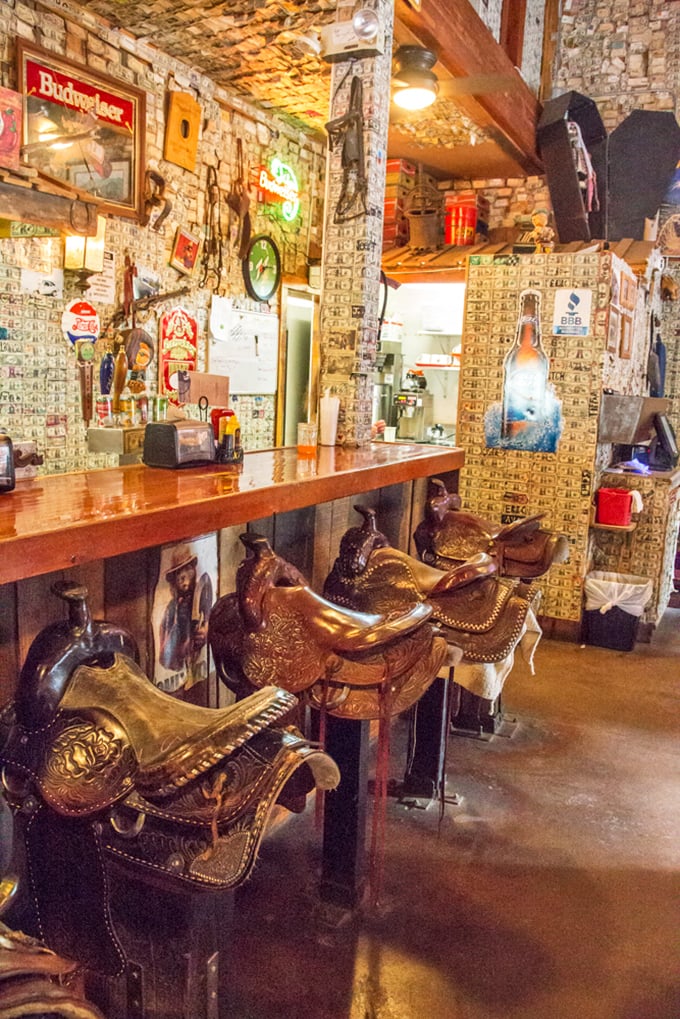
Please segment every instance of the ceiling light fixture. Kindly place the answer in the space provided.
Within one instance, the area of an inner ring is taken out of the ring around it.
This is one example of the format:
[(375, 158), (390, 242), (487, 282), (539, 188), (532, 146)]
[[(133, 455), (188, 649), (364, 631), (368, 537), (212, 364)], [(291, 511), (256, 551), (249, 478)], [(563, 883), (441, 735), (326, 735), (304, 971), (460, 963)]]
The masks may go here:
[(424, 109), (432, 104), (438, 96), (438, 80), (432, 69), (437, 59), (435, 53), (423, 47), (412, 45), (400, 46), (395, 55), (397, 68), (392, 79), (394, 103), (403, 109), (413, 111)]

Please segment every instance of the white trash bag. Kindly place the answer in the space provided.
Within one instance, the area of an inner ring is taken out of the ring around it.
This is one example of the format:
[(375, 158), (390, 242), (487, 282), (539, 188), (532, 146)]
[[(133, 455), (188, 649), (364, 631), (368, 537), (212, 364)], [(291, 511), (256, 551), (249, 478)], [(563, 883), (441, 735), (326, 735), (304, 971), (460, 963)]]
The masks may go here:
[(640, 617), (652, 595), (653, 588), (652, 581), (647, 578), (633, 575), (627, 575), (603, 571), (595, 571), (588, 574), (585, 579), (586, 611), (598, 610), (602, 615), (615, 606), (635, 617)]

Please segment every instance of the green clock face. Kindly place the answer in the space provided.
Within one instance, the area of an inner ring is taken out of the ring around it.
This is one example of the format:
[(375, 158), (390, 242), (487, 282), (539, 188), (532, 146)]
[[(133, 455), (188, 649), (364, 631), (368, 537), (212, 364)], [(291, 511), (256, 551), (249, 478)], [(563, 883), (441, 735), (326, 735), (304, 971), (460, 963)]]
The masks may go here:
[(255, 236), (250, 240), (247, 253), (242, 263), (243, 275), (247, 292), (254, 299), (260, 301), (267, 301), (275, 292), (279, 285), (281, 274), (281, 265), (279, 251), (274, 241), (267, 235), (261, 234)]

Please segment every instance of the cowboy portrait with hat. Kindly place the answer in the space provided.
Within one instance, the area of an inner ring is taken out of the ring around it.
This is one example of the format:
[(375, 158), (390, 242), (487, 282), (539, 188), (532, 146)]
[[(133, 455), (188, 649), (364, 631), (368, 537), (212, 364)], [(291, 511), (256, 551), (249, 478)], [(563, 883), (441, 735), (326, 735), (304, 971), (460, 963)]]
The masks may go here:
[(199, 669), (199, 660), (207, 641), (208, 619), (213, 600), (213, 586), (208, 572), (203, 572), (199, 579), (198, 556), (194, 548), (186, 544), (179, 544), (172, 548), (164, 573), (164, 578), (172, 594), (160, 620), (159, 641), (159, 662), (165, 669), (181, 674), (179, 678), (189, 681), (189, 685), (204, 678)]

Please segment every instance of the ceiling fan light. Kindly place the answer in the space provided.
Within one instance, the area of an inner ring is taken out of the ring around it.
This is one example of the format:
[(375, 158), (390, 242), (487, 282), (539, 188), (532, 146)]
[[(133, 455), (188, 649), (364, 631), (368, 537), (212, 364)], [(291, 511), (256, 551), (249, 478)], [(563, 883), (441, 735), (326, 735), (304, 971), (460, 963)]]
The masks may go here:
[(392, 80), (394, 88), (393, 100), (400, 108), (412, 111), (424, 109), (435, 101), (438, 91), (438, 78), (431, 69), (436, 62), (436, 55), (423, 47), (410, 45), (400, 47), (395, 55), (397, 69)]
[(416, 111), (424, 109), (433, 104), (437, 96), (436, 84), (429, 82), (424, 82), (419, 85), (409, 85), (406, 87), (397, 89), (393, 95), (393, 100), (396, 105), (403, 109), (411, 111)]

